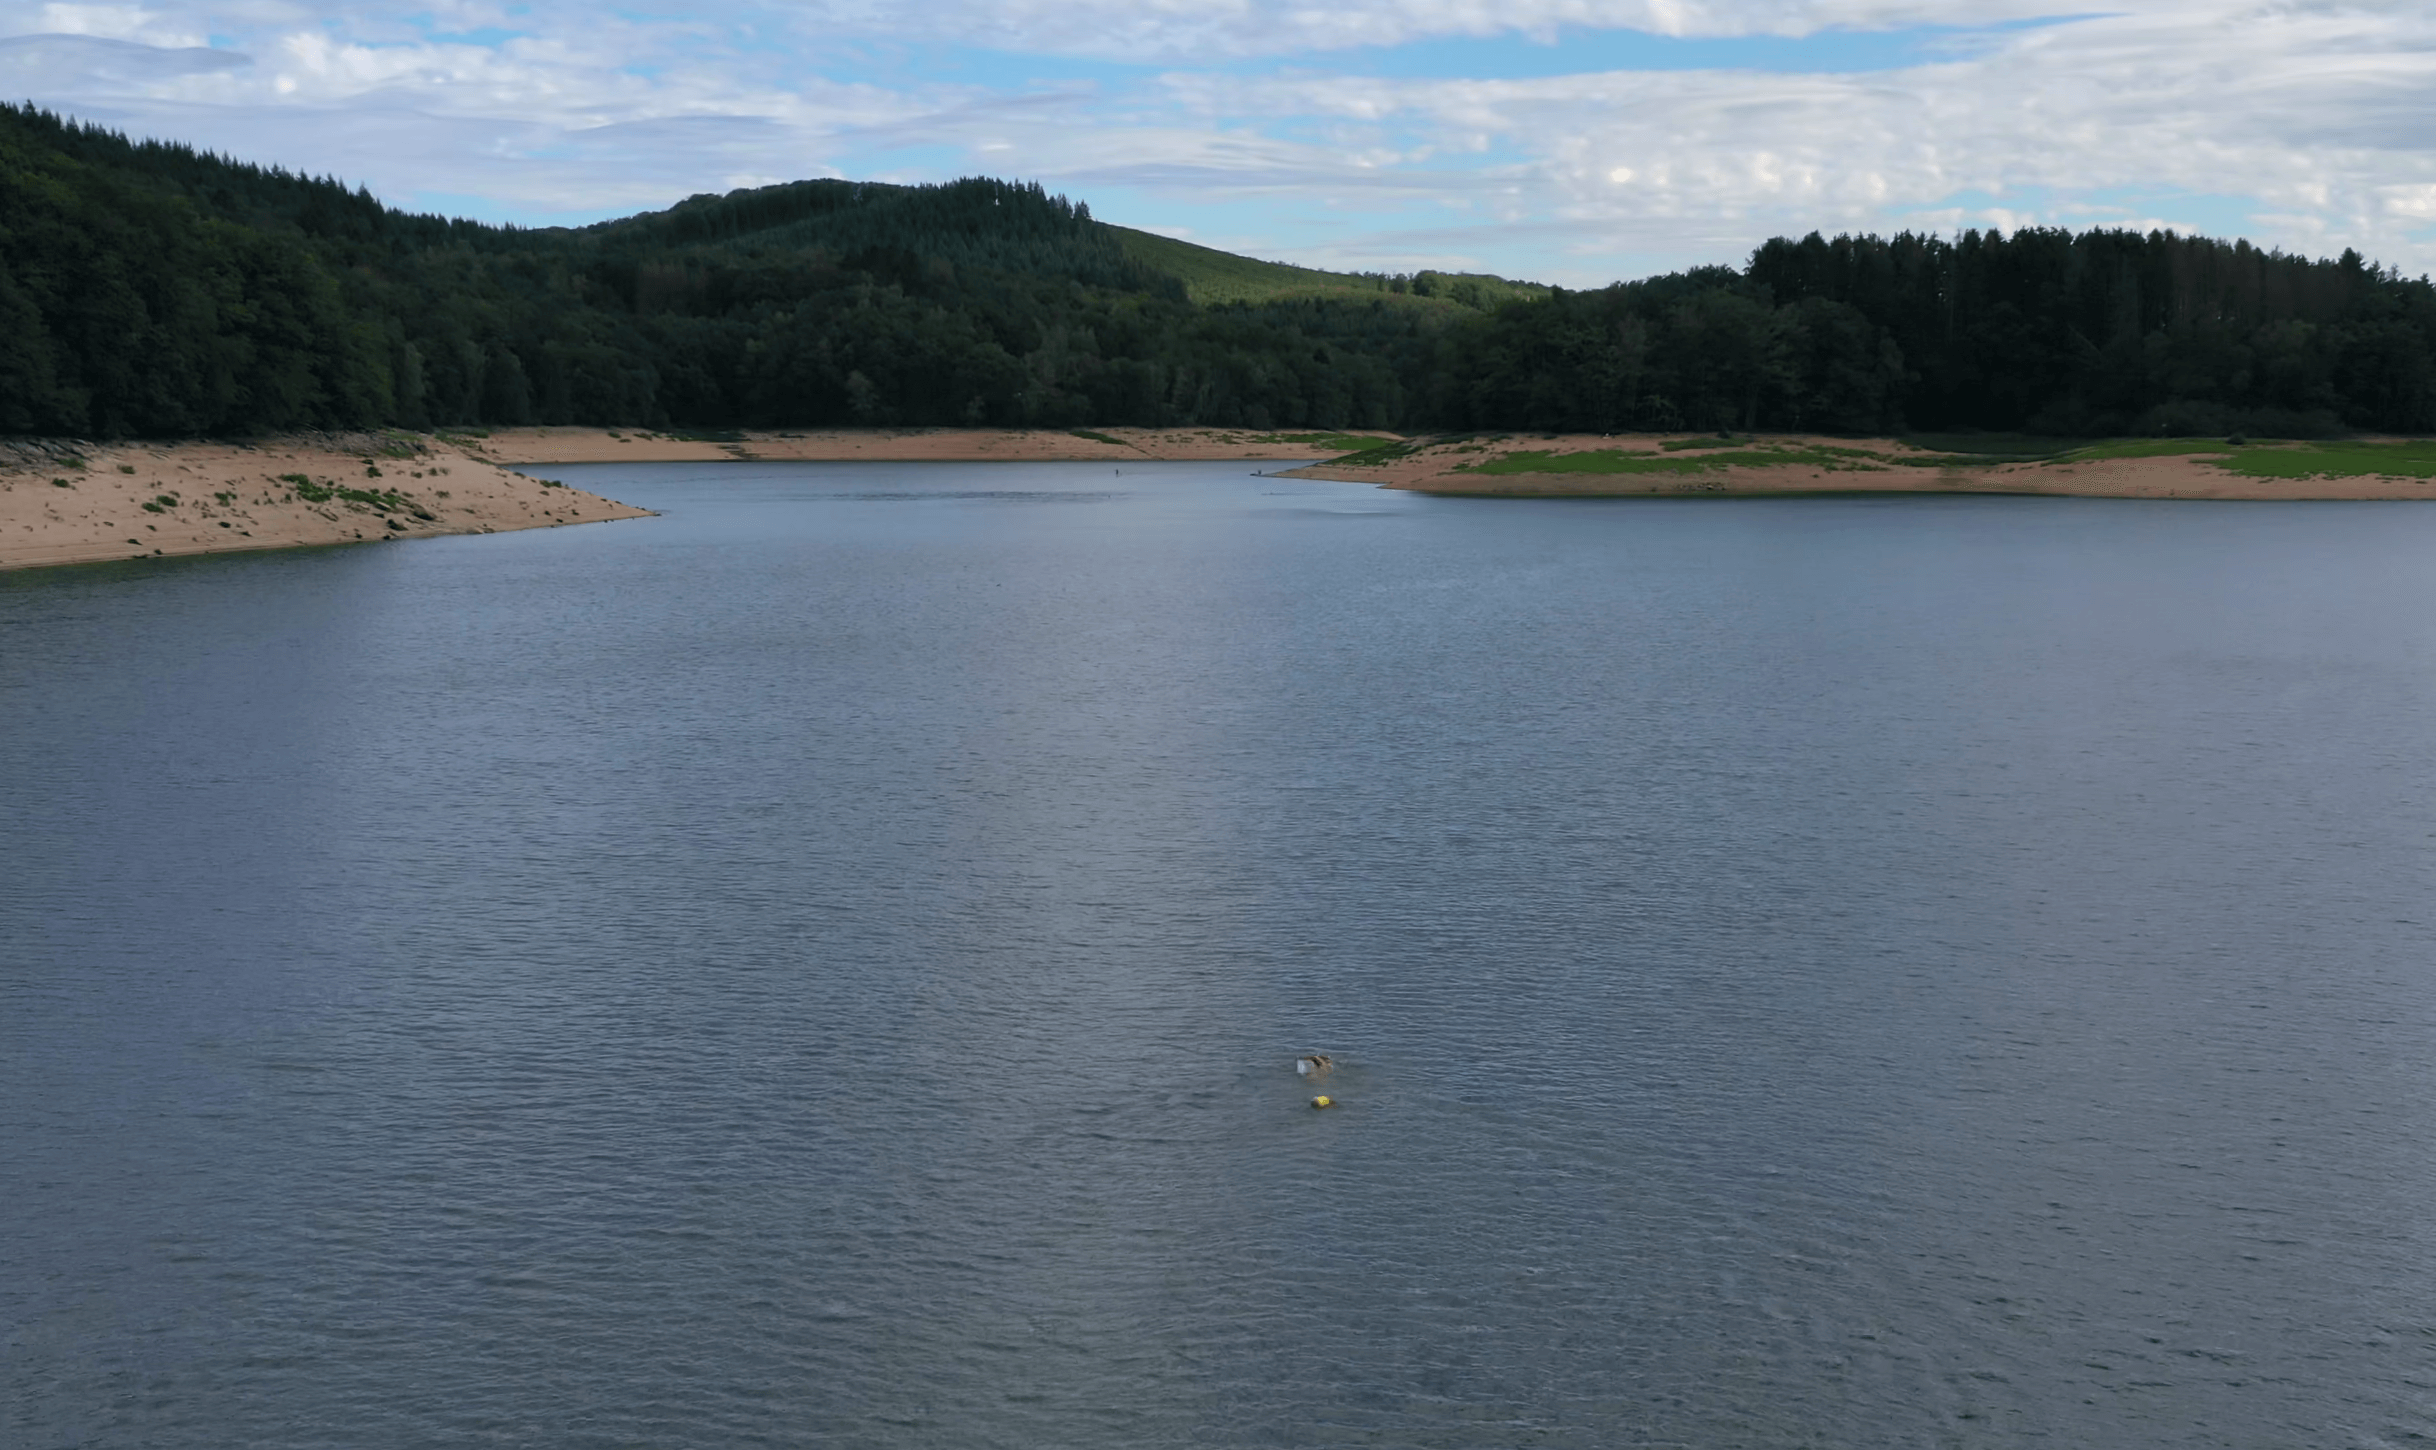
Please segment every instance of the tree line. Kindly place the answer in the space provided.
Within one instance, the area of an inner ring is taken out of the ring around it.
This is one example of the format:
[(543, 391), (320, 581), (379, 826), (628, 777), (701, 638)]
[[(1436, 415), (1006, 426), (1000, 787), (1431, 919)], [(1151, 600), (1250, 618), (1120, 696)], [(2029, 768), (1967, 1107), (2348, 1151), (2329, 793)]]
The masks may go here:
[(1651, 430), (1730, 428), (1843, 432), (1986, 430), (2068, 436), (2229, 433), (2313, 437), (2354, 429), (2419, 432), (2436, 429), (2436, 287), (2369, 264), (2352, 250), (2330, 262), (2169, 232), (2026, 230), (2009, 234), (1778, 239), (1759, 248), (1745, 269), (1710, 268), (1555, 297), (1533, 310), (1508, 309), (1451, 333), (1423, 406), (1438, 427)]
[(82, 126), (30, 107), (0, 107), (0, 432), (70, 435), (239, 435), (314, 428), (566, 424), (717, 428), (846, 425), (1108, 425), (1432, 429), (2152, 432), (2311, 436), (2347, 429), (2436, 430), (2436, 290), (2347, 253), (2332, 262), (2160, 232), (2044, 231), (1770, 241), (1749, 262), (1512, 301), (1419, 278), (1378, 280), (1377, 292), (1445, 293), (1452, 305), (1424, 308), (1353, 294), (1196, 307), (1178, 279), (1134, 259), (1087, 207), (1034, 186), (979, 178), (918, 188), (818, 180), (734, 192), (588, 228), (523, 229), (404, 213), (346, 185)]

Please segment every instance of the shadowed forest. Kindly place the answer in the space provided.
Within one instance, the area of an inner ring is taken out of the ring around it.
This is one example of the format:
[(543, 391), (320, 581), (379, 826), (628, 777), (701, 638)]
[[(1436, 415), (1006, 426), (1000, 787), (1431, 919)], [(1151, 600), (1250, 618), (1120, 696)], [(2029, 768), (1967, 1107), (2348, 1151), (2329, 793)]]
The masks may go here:
[(2049, 231), (1771, 241), (1740, 269), (1718, 266), (1580, 292), (1479, 277), (1343, 275), (1257, 262), (1097, 223), (1085, 206), (1028, 185), (976, 178), (927, 188), (818, 180), (691, 199), (667, 210), (573, 230), (498, 227), (395, 211), (358, 189), (0, 106), (0, 432), (104, 437), (242, 435), (314, 428), (585, 424), (702, 428), (862, 425), (1360, 427), (1418, 430), (1979, 430), (2066, 435), (2245, 433), (2290, 437), (2436, 430), (2436, 289), (2347, 253), (2330, 262), (2171, 233)]

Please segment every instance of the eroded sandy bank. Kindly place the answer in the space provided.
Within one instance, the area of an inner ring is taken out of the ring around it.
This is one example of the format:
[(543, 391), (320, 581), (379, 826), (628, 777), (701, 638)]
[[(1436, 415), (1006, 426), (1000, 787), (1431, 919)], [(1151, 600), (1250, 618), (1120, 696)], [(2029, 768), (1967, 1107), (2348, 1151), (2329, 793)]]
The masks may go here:
[(366, 435), (270, 441), (252, 445), (216, 443), (135, 444), (0, 443), (0, 569), (558, 526), (647, 516), (646, 510), (521, 474), (440, 439)]
[(1394, 440), (1395, 434), (1282, 432), (1241, 429), (936, 429), (798, 430), (741, 433), (733, 436), (567, 427), (494, 430), (483, 436), (452, 436), (452, 441), (480, 457), (502, 464), (742, 460), (783, 461), (1112, 461), (1279, 460), (1339, 452), (1362, 446), (1358, 439)]

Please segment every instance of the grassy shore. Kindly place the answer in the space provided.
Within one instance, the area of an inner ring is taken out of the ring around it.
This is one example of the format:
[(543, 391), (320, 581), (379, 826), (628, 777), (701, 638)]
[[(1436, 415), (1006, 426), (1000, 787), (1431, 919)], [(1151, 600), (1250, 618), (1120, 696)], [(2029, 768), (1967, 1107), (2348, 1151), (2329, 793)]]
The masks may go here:
[(1877, 492), (1999, 492), (2138, 497), (2400, 499), (2436, 496), (2436, 440), (2405, 439), (2281, 442), (2187, 438), (2084, 442), (2030, 439), (1841, 439), (1814, 437), (1694, 435), (1626, 438), (1497, 434), (1384, 444), (1294, 472), (1424, 492), (1513, 496), (1548, 496)]

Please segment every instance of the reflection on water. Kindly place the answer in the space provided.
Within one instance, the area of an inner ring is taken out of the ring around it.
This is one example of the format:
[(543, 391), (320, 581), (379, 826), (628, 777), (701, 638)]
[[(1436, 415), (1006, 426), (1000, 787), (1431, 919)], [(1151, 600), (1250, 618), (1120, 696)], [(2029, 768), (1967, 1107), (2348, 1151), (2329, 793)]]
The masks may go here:
[[(0, 578), (0, 1440), (11, 1444), (1726, 1445), (2364, 1445), (2406, 1443), (2436, 1422), (2436, 1109), (2430, 935), (2436, 515), (2405, 505), (2192, 505), (1990, 499), (1530, 502), (1430, 499), (1248, 475), (1248, 465), (1062, 466), (730, 466), (567, 470), (665, 516), (626, 524), (350, 550), (53, 571)], [(1294, 1059), (1331, 1054), (1325, 1114)]]

